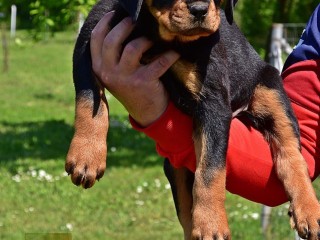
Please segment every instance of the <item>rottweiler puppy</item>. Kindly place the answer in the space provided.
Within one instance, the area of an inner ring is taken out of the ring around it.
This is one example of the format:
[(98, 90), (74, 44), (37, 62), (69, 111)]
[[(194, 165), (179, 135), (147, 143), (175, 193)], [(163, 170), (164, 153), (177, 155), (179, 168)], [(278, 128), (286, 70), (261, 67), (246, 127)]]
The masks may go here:
[(73, 59), (73, 74), (76, 93), (76, 109), (75, 132), (66, 161), (66, 170), (71, 176), (73, 183), (87, 188), (92, 187), (96, 180), (102, 177), (106, 166), (106, 140), (108, 128), (108, 107), (103, 88), (93, 74), (89, 43), (92, 29), (107, 12), (116, 10), (110, 27), (115, 26), (120, 20), (129, 15), (136, 21), (136, 27), (128, 40), (141, 36), (145, 36), (154, 42), (154, 46), (144, 55), (142, 61), (147, 62), (159, 53), (169, 49), (176, 51), (182, 56), (161, 78), (172, 100), (178, 108), (192, 117), (194, 122), (194, 143), (196, 152), (197, 168), (195, 173), (191, 173), (184, 169), (174, 169), (166, 160), (164, 169), (172, 187), (178, 217), (184, 230), (185, 239), (231, 239), (224, 205), (225, 199), (226, 171), (226, 154), (230, 124), (233, 114), (243, 111), (249, 114), (256, 127), (262, 132), (269, 143), (274, 159), (275, 167), (280, 180), (283, 184), (291, 204), (291, 215), (293, 224), (302, 238), (318, 239), (320, 218), (319, 204), (309, 178), (305, 162), (300, 152), (299, 131), (298, 125), (282, 85), (282, 81), (277, 70), (263, 62), (233, 22), (233, 9), (237, 1), (233, 0), (226, 1), (225, 11), (220, 8), (221, 0), (100, 0), (92, 9), (77, 39)]

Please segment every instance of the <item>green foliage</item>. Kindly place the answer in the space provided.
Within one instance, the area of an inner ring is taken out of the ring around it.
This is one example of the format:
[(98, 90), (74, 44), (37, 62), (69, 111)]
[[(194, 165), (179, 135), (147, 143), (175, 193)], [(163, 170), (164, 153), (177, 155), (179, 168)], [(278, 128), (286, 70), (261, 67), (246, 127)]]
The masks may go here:
[(315, 8), (319, 4), (319, 0), (260, 0), (242, 0), (244, 1), (239, 1), (239, 5), (237, 9), (239, 18), (240, 18), (239, 22), (242, 30), (253, 46), (261, 53), (265, 49), (266, 49), (269, 36), (272, 25), (273, 22), (280, 23), (306, 23), (311, 14)]
[(33, 25), (32, 34), (35, 40), (43, 39), (49, 32), (52, 34), (57, 31), (65, 30), (66, 27), (76, 20), (79, 13), (87, 15), (89, 11), (96, 2), (93, 0), (64, 0), (60, 1), (48, 0), (36, 0), (31, 2), (29, 6), (30, 10), (30, 15), (32, 18)]
[(29, 1), (21, 0), (0, 0), (0, 11), (3, 11), (6, 15), (7, 20), (9, 20), (10, 14), (11, 5), (14, 4), (17, 6), (18, 12), (18, 23), (17, 25), (19, 29), (24, 28), (29, 29), (32, 36), (35, 40), (39, 40), (53, 36), (55, 32), (59, 31), (64, 30), (69, 26), (78, 20), (78, 17), (80, 13), (86, 16), (89, 12), (92, 7), (96, 2), (96, 0), (62, 0), (58, 1), (54, 0), (33, 0)]
[[(305, 23), (315, 7), (319, 4), (319, 0), (240, 0), (236, 9), (236, 15), (242, 30), (257, 50), (261, 53), (265, 50), (269, 33), (273, 22), (294, 22)], [(32, 36), (36, 39), (48, 38), (56, 32), (62, 30), (74, 23), (78, 20), (79, 12), (86, 16), (97, 0), (33, 0), (29, 1), (21, 0), (0, 0), (0, 9), (5, 12), (7, 17), (10, 15), (10, 6), (13, 4), (17, 5), (18, 11), (18, 28), (26, 28), (31, 29)]]

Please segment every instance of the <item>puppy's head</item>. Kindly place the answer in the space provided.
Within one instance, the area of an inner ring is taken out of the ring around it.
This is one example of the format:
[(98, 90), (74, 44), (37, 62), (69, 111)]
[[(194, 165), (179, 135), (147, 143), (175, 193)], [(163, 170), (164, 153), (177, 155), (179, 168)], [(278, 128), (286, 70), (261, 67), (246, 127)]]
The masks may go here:
[[(158, 23), (158, 30), (161, 38), (166, 41), (173, 41), (188, 42), (196, 40), (202, 37), (208, 36), (217, 31), (220, 24), (220, 8), (221, 0), (120, 0), (123, 6), (129, 13), (134, 20), (137, 20), (142, 5), (145, 4), (146, 7), (154, 17)], [(226, 17), (230, 24), (233, 22), (233, 8), (237, 0), (227, 0), (226, 5)]]

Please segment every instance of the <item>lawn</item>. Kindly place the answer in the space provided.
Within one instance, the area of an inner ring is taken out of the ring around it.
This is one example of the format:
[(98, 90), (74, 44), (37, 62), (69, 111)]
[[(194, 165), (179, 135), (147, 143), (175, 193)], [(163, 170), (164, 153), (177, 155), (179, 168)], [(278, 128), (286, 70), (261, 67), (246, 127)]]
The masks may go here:
[[(87, 190), (74, 186), (64, 171), (64, 161), (73, 132), (74, 108), (74, 94), (71, 73), (71, 59), (73, 46), (76, 35), (70, 32), (56, 34), (54, 39), (38, 43), (32, 43), (24, 32), (18, 32), (19, 42), (10, 41), (10, 61), (8, 73), (0, 73), (0, 224), (0, 240), (25, 239), (31, 234), (50, 233), (70, 233), (74, 239), (104, 239), (111, 240), (132, 239), (182, 239), (182, 231), (176, 217), (170, 188), (162, 170), (162, 159), (158, 157), (154, 149), (154, 143), (141, 134), (132, 130), (128, 122), (127, 114), (117, 101), (110, 96), (111, 129), (108, 138), (108, 168), (104, 177), (91, 189)], [(226, 203), (230, 225), (234, 239), (248, 240), (253, 239), (264, 239), (260, 226), (260, 218), (261, 206), (234, 195), (228, 194)], [(266, 235), (266, 239), (294, 239), (294, 234), (289, 227), (287, 213), (288, 204), (272, 209), (271, 224)], [(0, 50), (0, 63), (2, 68), (2, 50)]]

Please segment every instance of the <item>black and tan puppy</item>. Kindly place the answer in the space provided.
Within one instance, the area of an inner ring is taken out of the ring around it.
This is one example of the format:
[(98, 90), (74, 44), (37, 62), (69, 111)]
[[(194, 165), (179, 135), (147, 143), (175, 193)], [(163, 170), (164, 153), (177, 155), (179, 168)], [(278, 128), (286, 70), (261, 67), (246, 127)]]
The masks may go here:
[(171, 48), (182, 56), (161, 79), (177, 107), (192, 117), (194, 122), (194, 142), (196, 151), (197, 167), (195, 174), (191, 173), (184, 169), (174, 169), (166, 161), (165, 172), (171, 184), (179, 219), (183, 227), (186, 239), (231, 239), (224, 206), (226, 175), (226, 154), (230, 124), (234, 113), (244, 109), (250, 114), (253, 121), (269, 143), (274, 159), (276, 171), (286, 191), (291, 204), (291, 215), (294, 226), (303, 238), (318, 239), (320, 218), (319, 205), (309, 179), (305, 162), (300, 152), (299, 129), (289, 102), (284, 92), (281, 79), (277, 70), (262, 61), (233, 22), (232, 12), (236, 1), (227, 0), (225, 11), (220, 9), (221, 0), (100, 0), (92, 10), (81, 31), (75, 47), (73, 62), (76, 94), (76, 109), (75, 132), (66, 161), (66, 170), (71, 176), (73, 183), (88, 188), (94, 184), (95, 180), (101, 178), (106, 166), (106, 139), (108, 128), (108, 108), (103, 89), (96, 80), (92, 70), (89, 44), (91, 32), (96, 24), (108, 11), (115, 10), (112, 27), (129, 14), (137, 23), (130, 39), (144, 35), (155, 43), (153, 48), (144, 55), (143, 61), (147, 62), (159, 53)]

